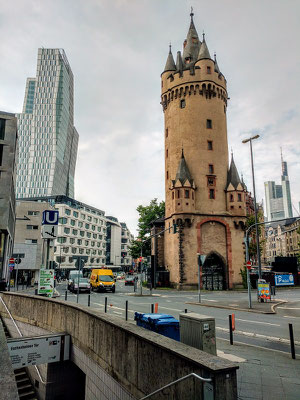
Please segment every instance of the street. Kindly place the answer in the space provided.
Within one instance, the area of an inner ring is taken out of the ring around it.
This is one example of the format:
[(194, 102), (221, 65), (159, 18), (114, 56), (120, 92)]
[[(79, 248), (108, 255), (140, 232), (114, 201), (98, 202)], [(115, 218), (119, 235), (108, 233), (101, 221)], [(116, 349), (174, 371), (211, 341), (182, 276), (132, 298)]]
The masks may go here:
[[(234, 308), (238, 308), (240, 301), (247, 299), (247, 293), (238, 291), (228, 291), (202, 292), (201, 300), (212, 306), (200, 306), (196, 304), (188, 304), (198, 302), (198, 293), (194, 291), (179, 292), (174, 290), (153, 290), (151, 297), (149, 289), (143, 288), (143, 296), (136, 295), (140, 292), (134, 293), (134, 286), (125, 286), (123, 281), (116, 281), (116, 293), (105, 293), (91, 292), (90, 303), (91, 308), (104, 311), (105, 297), (107, 297), (107, 313), (125, 319), (125, 305), (128, 300), (128, 321), (134, 323), (134, 312), (151, 313), (151, 304), (158, 303), (158, 312), (171, 315), (178, 319), (180, 313), (186, 309), (190, 312), (195, 312), (206, 316), (215, 318), (217, 339), (224, 340), (229, 340), (229, 323), (228, 318), (229, 314), (235, 313), (235, 323), (234, 342), (290, 353), (289, 329), (288, 324), (293, 323), (296, 352), (300, 357), (300, 290), (294, 289), (279, 290), (276, 294), (276, 300), (283, 300), (288, 301), (277, 306), (275, 314), (266, 314), (220, 308), (215, 308), (213, 304), (223, 304)], [(57, 285), (57, 289), (60, 294), (59, 300), (65, 301), (66, 282), (62, 282)], [(88, 306), (88, 293), (80, 293), (79, 298), (79, 304)], [(77, 295), (67, 291), (67, 302), (77, 303)], [(256, 301), (255, 293), (252, 293), (252, 302)], [(35, 289), (24, 290), (33, 294)]]

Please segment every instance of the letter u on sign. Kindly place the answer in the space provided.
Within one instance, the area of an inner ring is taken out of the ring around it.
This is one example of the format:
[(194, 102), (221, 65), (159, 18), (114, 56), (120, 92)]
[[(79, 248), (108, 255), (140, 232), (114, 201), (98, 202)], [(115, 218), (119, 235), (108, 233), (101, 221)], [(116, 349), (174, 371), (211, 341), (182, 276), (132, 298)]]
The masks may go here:
[(45, 210), (43, 213), (43, 216), (42, 225), (57, 225), (58, 223), (58, 219), (59, 215), (58, 211), (49, 210)]

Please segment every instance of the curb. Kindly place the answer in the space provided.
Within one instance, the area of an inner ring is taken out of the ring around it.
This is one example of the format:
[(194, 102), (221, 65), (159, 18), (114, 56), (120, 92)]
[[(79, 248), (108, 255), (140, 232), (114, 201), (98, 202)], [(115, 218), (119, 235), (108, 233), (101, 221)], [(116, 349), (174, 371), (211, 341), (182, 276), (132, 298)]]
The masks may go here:
[(264, 311), (252, 309), (248, 309), (230, 306), (217, 305), (207, 304), (195, 302), (187, 302), (184, 304), (199, 305), (197, 306), (216, 308), (227, 309), (232, 310), (250, 312), (254, 313), (267, 314), (275, 314), (277, 313), (275, 309), (278, 305), (285, 303), (287, 303), (287, 301), (285, 300), (279, 300), (279, 301), (271, 306), (271, 311)]

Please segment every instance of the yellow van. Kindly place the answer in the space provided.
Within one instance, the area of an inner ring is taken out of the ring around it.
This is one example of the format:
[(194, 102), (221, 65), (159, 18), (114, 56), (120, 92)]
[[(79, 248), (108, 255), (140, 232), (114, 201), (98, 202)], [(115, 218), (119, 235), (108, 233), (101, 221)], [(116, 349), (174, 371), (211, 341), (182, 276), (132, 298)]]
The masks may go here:
[(103, 291), (111, 291), (113, 294), (115, 291), (115, 282), (112, 270), (108, 269), (93, 269), (90, 278), (91, 288), (92, 290), (96, 290), (100, 292)]

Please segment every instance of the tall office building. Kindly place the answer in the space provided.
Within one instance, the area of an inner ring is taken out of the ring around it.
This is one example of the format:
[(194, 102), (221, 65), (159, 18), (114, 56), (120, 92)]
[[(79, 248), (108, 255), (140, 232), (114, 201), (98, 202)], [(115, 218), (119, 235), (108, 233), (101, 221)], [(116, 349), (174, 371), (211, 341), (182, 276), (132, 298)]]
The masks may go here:
[(283, 161), (282, 154), (281, 156), (282, 173), (281, 178), (281, 185), (276, 185), (274, 181), (268, 181), (264, 183), (265, 187), (265, 197), (266, 203), (267, 221), (273, 221), (285, 218), (293, 218), (292, 208), (290, 188), (290, 184), (288, 175), (287, 162)]
[(74, 126), (73, 81), (73, 74), (64, 51), (60, 49), (42, 49), (38, 50), (37, 74), (35, 78), (28, 78), (27, 81), (23, 109), (23, 113), (17, 114), (18, 122), (18, 131), (19, 161), (17, 169), (16, 194), (17, 198), (23, 198), (56, 195), (65, 195), (74, 198), (74, 178), (78, 144), (78, 134)]

